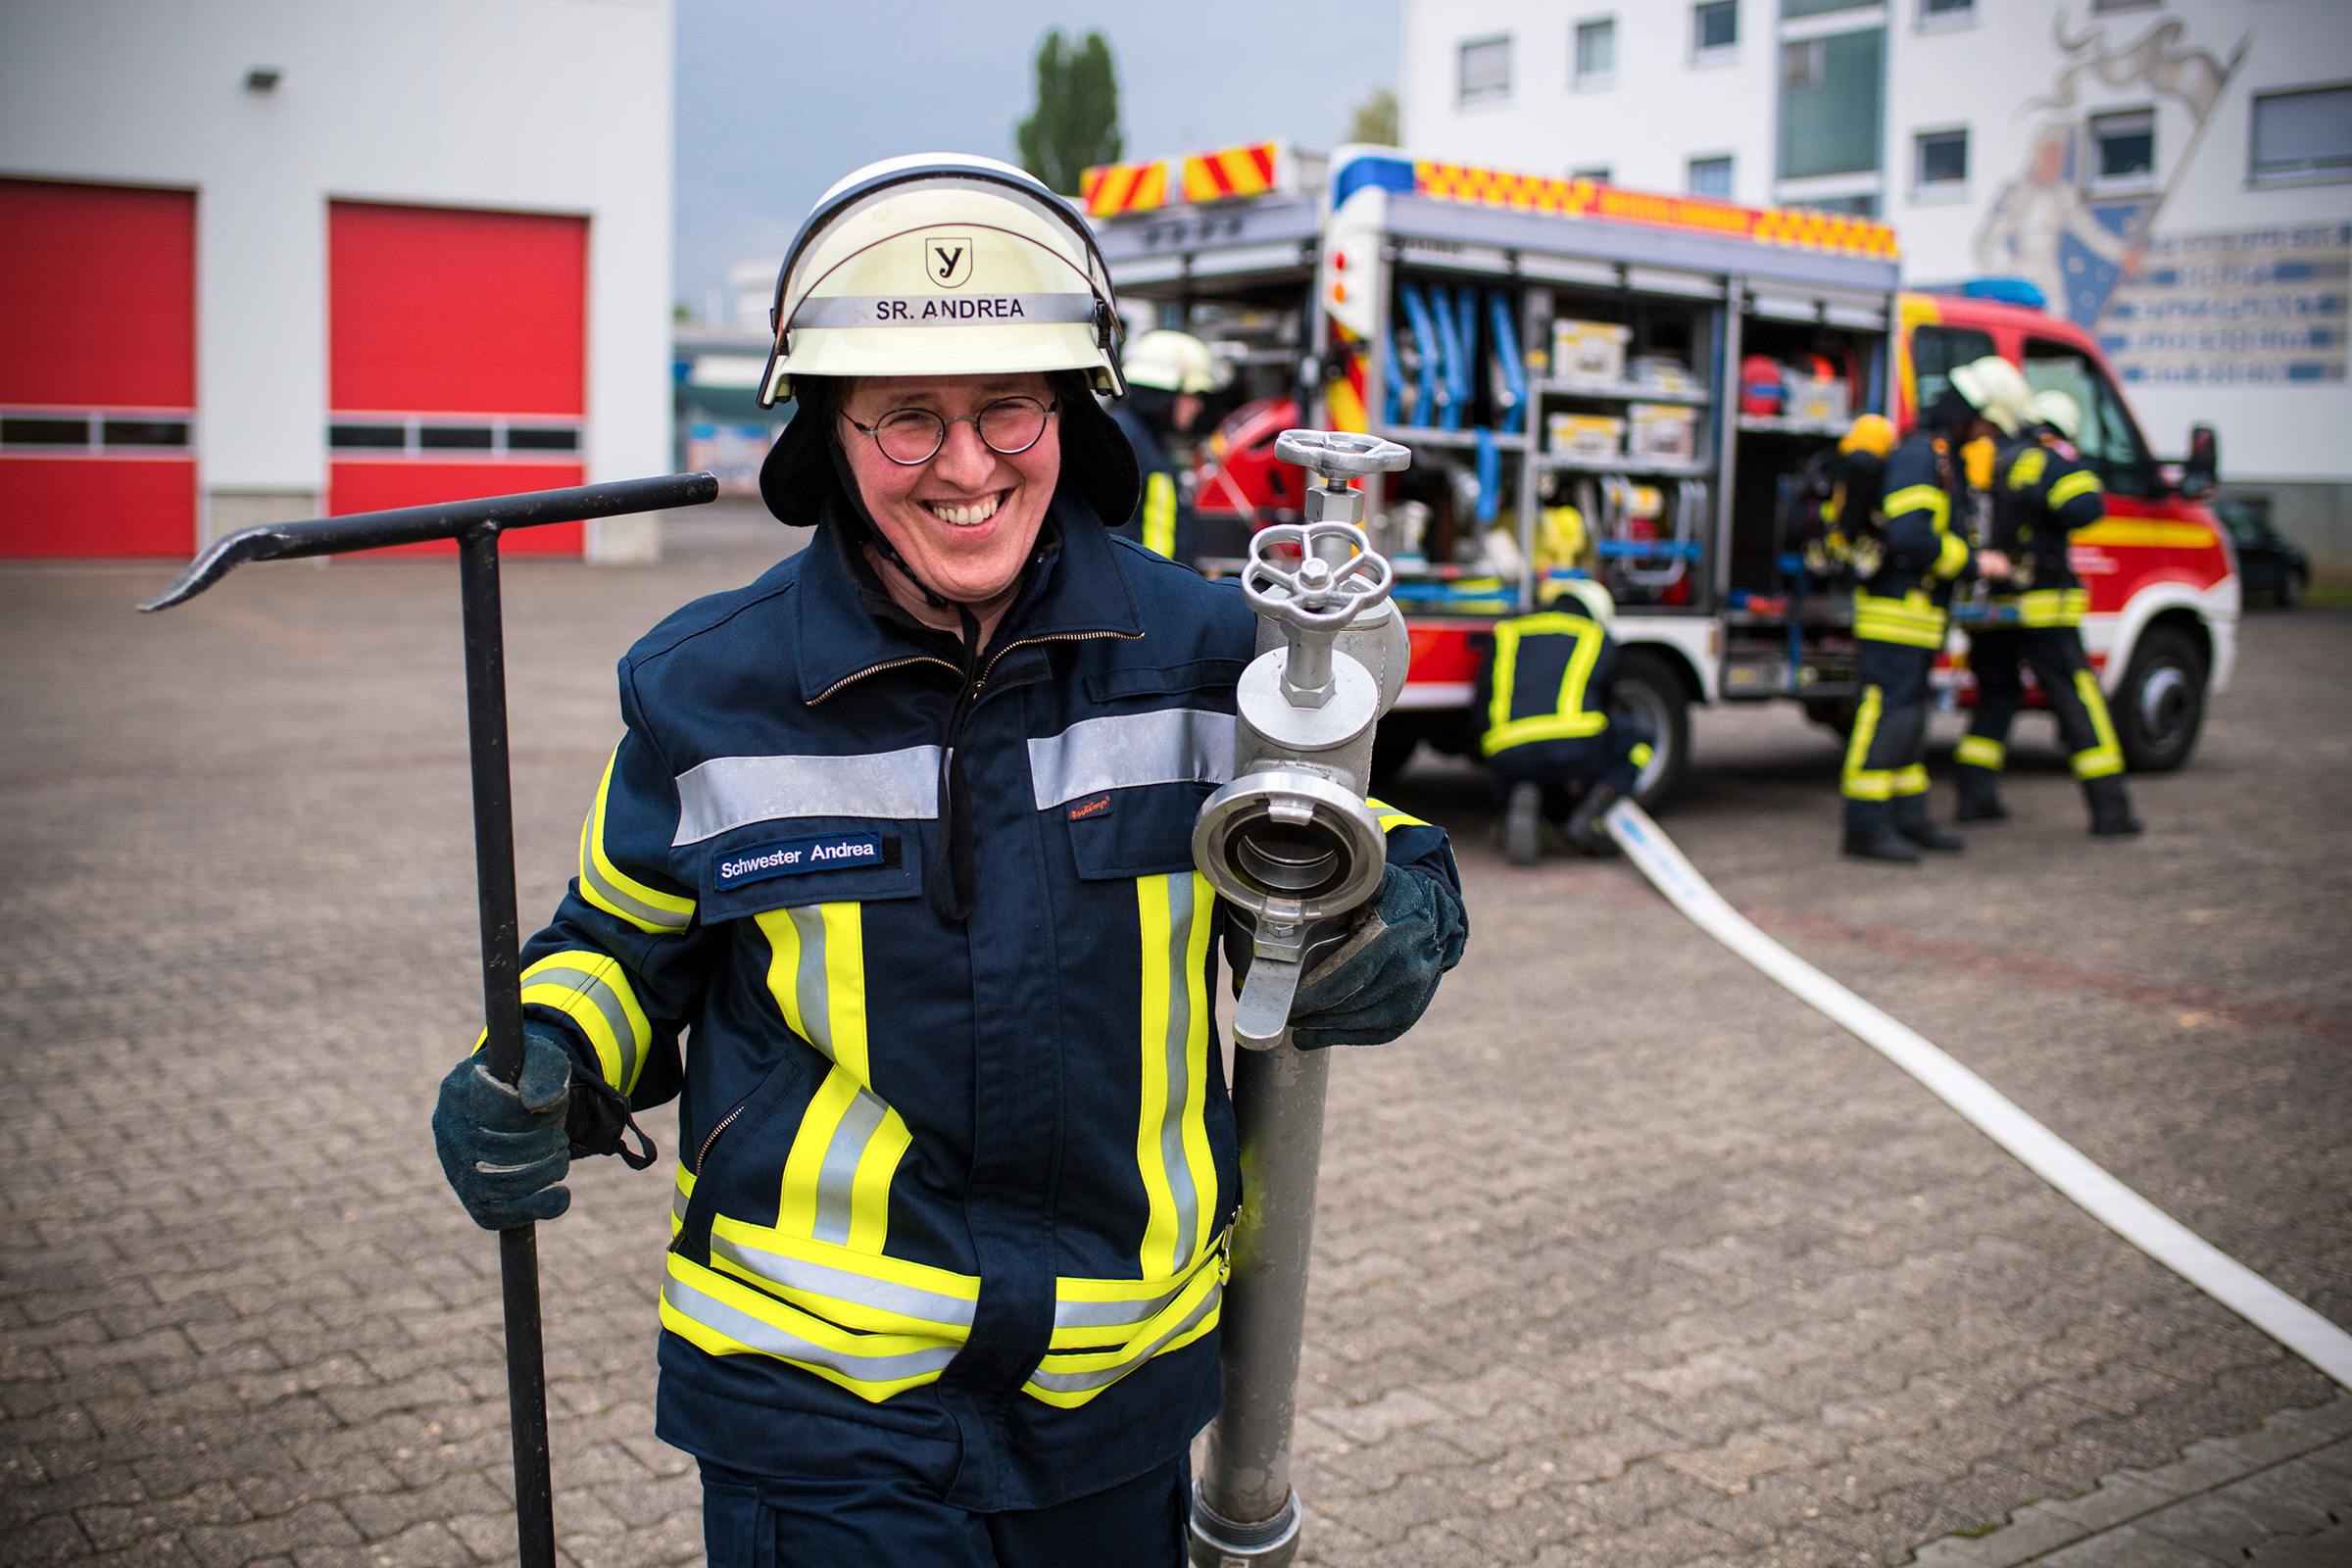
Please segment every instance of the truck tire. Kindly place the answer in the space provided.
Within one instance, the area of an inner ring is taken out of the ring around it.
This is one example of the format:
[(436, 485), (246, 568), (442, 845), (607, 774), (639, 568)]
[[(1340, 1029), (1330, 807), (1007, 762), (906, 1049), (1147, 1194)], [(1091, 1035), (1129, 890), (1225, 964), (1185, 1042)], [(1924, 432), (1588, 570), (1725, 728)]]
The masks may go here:
[(2111, 705), (2120, 745), (2130, 770), (2141, 772), (2169, 771), (2181, 765), (2193, 751), (2203, 718), (2207, 676), (2204, 659), (2192, 640), (2175, 627), (2159, 626), (2149, 629), (2138, 641), (2126, 676)]
[(1687, 775), (1690, 754), (1688, 690), (1677, 667), (1666, 655), (1640, 648), (1624, 650), (1617, 668), (1611, 711), (1612, 719), (1631, 719), (1652, 734), (1653, 757), (1637, 781), (1634, 800), (1646, 810), (1653, 810), (1673, 796)]

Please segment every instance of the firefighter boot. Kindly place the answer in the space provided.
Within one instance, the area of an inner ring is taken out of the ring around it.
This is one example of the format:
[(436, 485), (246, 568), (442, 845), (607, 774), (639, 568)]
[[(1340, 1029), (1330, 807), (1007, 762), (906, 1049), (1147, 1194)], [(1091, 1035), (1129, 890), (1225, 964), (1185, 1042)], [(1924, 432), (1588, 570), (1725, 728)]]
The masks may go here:
[(1927, 795), (1921, 794), (1896, 798), (1891, 804), (1891, 825), (1896, 833), (1921, 849), (1945, 853), (1957, 853), (1965, 850), (1966, 842), (1963, 838), (1943, 831), (1934, 824), (1929, 814)]
[(1998, 795), (1998, 774), (1991, 769), (1963, 763), (1956, 770), (1959, 800), (1954, 819), (1959, 822), (2006, 820), (2010, 813)]
[(1603, 783), (1595, 783), (1590, 786), (1562, 829), (1564, 836), (1575, 846), (1589, 856), (1602, 858), (1615, 855), (1618, 848), (1600, 819), (1619, 798), (1615, 790)]
[(1541, 832), (1541, 789), (1536, 782), (1523, 780), (1513, 785), (1508, 796), (1503, 826), (1503, 846), (1507, 861), (1516, 866), (1533, 866), (1539, 862)]
[(2124, 781), (2120, 776), (2111, 775), (2083, 781), (2083, 791), (2091, 813), (2090, 834), (2100, 837), (2124, 837), (2139, 835), (2143, 830), (2143, 824), (2132, 812)]
[(1901, 863), (1918, 863), (1921, 851), (1913, 842), (1896, 831), (1889, 820), (1886, 803), (1850, 800), (1846, 802), (1842, 851), (1848, 857)]

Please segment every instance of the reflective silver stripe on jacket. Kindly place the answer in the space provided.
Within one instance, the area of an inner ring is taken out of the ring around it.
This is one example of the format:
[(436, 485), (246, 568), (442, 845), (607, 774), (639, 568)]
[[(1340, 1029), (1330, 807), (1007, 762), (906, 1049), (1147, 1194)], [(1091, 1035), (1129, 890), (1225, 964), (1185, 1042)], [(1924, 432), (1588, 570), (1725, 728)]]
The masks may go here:
[(675, 1311), (755, 1349), (783, 1358), (824, 1366), (856, 1381), (881, 1383), (940, 1374), (953, 1359), (958, 1348), (952, 1345), (893, 1355), (858, 1356), (827, 1348), (749, 1314), (680, 1281), (673, 1275), (663, 1281), (663, 1298)]
[(620, 1052), (620, 1083), (614, 1087), (626, 1092), (634, 1083), (644, 1044), (625, 1003), (605, 978), (572, 964), (544, 960), (522, 974), (521, 985), (525, 992), (544, 984), (561, 987), (592, 1004), (603, 1018)]
[(1085, 719), (1052, 737), (1029, 740), (1028, 747), (1036, 807), (1042, 810), (1078, 798), (1116, 789), (1169, 782), (1227, 783), (1232, 777), (1235, 735), (1234, 715), (1206, 710), (1183, 709)]
[(737, 827), (777, 818), (832, 816), (928, 820), (937, 817), (938, 746), (919, 746), (889, 753), (835, 757), (804, 756), (713, 758), (676, 777), (681, 814), (672, 847), (698, 843)]
[(837, 1268), (759, 1248), (715, 1233), (710, 1246), (713, 1258), (722, 1257), (765, 1282), (808, 1295), (851, 1302), (924, 1322), (969, 1329), (977, 1302)]
[(1189, 1050), (1193, 1029), (1188, 955), (1192, 937), (1196, 898), (1195, 878), (1190, 873), (1166, 876), (1170, 932), (1167, 949), (1168, 1000), (1163, 1040), (1165, 1083), (1162, 1119), (1158, 1131), (1159, 1154), (1177, 1220), (1174, 1260), (1193, 1257), (1199, 1229), (1200, 1198), (1185, 1149), (1186, 1114), (1196, 1087), (1189, 1083)]
[(1133, 1346), (1127, 1354), (1111, 1365), (1088, 1371), (1068, 1373), (1048, 1372), (1041, 1367), (1027, 1381), (1054, 1393), (1073, 1394), (1103, 1388), (1128, 1374), (1155, 1354), (1171, 1341), (1190, 1331), (1220, 1304), (1222, 1292), (1221, 1283), (1204, 1294), (1200, 1302), (1178, 1322), (1152, 1340)]
[(981, 323), (1045, 324), (1093, 322), (1097, 301), (1092, 293), (1032, 293), (991, 294), (974, 291), (971, 295), (844, 296), (807, 299), (796, 312), (791, 323), (794, 328), (842, 328), (954, 326)]

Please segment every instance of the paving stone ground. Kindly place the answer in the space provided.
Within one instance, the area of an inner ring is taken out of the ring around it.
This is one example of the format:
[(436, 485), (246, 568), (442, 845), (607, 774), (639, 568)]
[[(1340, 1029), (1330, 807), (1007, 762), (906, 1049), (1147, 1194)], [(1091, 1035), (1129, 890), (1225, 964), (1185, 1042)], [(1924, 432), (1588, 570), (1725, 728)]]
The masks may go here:
[[(168, 616), (128, 612), (166, 574), (148, 566), (0, 571), (0, 837), (11, 872), (0, 945), (0, 1561), (468, 1568), (514, 1555), (495, 1250), (444, 1190), (426, 1128), (433, 1084), (477, 1028), (479, 1004), (454, 569), (406, 563), (255, 567)], [(1474, 920), (1470, 956), (1414, 1037), (1335, 1071), (1297, 1479), (1312, 1509), (1304, 1560), (1333, 1564), (1876, 1564), (2101, 1490), (2101, 1478), (2177, 1464), (2189, 1445), (2257, 1437), (2274, 1413), (2337, 1409), (2328, 1381), (2086, 1218), (1879, 1057), (1708, 942), (1623, 866), (1565, 860), (1514, 871), (1488, 846), (1481, 781), (1462, 764), (1424, 757), (1394, 798), (1455, 828)], [(2336, 1322), (2352, 1321), (2352, 827), (2351, 614), (2306, 611), (2249, 617), (2244, 665), (2188, 770), (2135, 782), (2148, 838), (2093, 845), (2042, 719), (2025, 720), (2009, 824), (1972, 832), (1968, 856), (1905, 872), (1834, 858), (1836, 741), (1779, 710), (1703, 715), (1693, 787), (1663, 823), (1724, 894), (1797, 952), (1928, 1035), (2154, 1201)], [(667, 1174), (578, 1168), (573, 1213), (542, 1233), (560, 1535), (582, 1568), (690, 1563), (701, 1553), (692, 1467), (652, 1437), (652, 1351)], [(612, 662), (667, 608), (752, 575), (776, 539), (765, 523), (695, 517), (659, 568), (510, 564), (507, 584), (524, 919), (553, 907), (615, 718)]]

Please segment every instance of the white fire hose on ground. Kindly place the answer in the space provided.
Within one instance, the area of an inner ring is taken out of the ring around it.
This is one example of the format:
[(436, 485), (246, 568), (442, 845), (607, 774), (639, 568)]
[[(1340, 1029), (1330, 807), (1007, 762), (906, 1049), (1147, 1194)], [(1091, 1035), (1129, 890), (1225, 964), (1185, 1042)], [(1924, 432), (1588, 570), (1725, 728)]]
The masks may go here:
[(1410, 640), (1390, 596), (1394, 572), (1362, 531), (1364, 497), (1349, 480), (1409, 465), (1407, 448), (1367, 436), (1295, 429), (1278, 437), (1277, 456), (1317, 473), (1300, 524), (1266, 527), (1254, 535), (1242, 589), (1260, 618), (1257, 655), (1238, 682), (1234, 779), (1204, 802), (1192, 839), (1196, 864), (1220, 896), (1251, 917), (1251, 960), (1235, 1011), (1235, 1103), (1244, 1190), (1221, 1314), (1223, 1398), (1193, 1501), (1189, 1553), (1199, 1568), (1284, 1568), (1298, 1550), (1302, 1510), (1289, 1474), (1330, 1053), (1298, 1050), (1287, 1027), (1295, 995), (1306, 968), (1345, 938), (1352, 913), (1377, 893), (1385, 868), (1385, 835), (1366, 801), (1376, 724), (1403, 689)]
[(1606, 827), (1631, 860), (1678, 909), (1729, 949), (1890, 1059), (2093, 1217), (2347, 1388), (2352, 1388), (2352, 1336), (2190, 1232), (2048, 1130), (1967, 1067), (1898, 1021), (1794, 956), (1739, 913), (1702, 878), (1650, 818), (1631, 801), (1620, 801), (1606, 813)]

